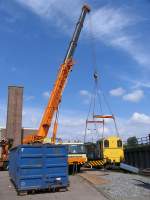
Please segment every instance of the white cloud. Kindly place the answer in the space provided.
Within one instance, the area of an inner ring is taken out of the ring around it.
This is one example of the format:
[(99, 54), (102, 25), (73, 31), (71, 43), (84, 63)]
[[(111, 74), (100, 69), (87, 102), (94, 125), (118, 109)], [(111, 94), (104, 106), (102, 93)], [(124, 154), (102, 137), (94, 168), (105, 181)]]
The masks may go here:
[(150, 81), (146, 79), (142, 79), (141, 81), (141, 79), (139, 80), (131, 78), (128, 77), (130, 76), (120, 75), (119, 77), (121, 80), (122, 81), (126, 82), (130, 84), (130, 88), (133, 89), (139, 89), (143, 88), (148, 89), (150, 88)]
[[(60, 110), (59, 120), (58, 137), (62, 137), (65, 140), (83, 140), (85, 132), (85, 126), (86, 114), (76, 110)], [(123, 118), (116, 118), (117, 125), (119, 130), (120, 136), (125, 140), (129, 137), (133, 136), (140, 137), (148, 135), (150, 128), (150, 116), (143, 113), (134, 112), (130, 117), (125, 119)], [(44, 109), (44, 104), (43, 107), (24, 107), (23, 112), (23, 127), (38, 128), (41, 120)], [(106, 123), (104, 136), (116, 134), (115, 128), (114, 125), (113, 120), (110, 120), (106, 122)], [(6, 119), (6, 105), (0, 103), (0, 126), (1, 126), (5, 127)], [(100, 138), (102, 134), (102, 127), (98, 127), (99, 133), (93, 135), (94, 139), (95, 140)], [(91, 139), (91, 134), (89, 130), (89, 134), (88, 138)], [(49, 136), (51, 136), (51, 129), (50, 132)], [(90, 127), (91, 129), (95, 127)]]
[(60, 116), (59, 121), (58, 136), (59, 136), (66, 140), (81, 140), (83, 141), (85, 130), (85, 119), (84, 115), (78, 112), (79, 113), (73, 114), (72, 112), (72, 114), (68, 116), (68, 115), (63, 114), (63, 111)]
[(145, 124), (149, 124), (150, 126), (150, 116), (146, 115), (147, 114), (141, 113), (136, 112), (134, 113), (133, 114), (131, 118), (132, 123), (133, 122), (140, 123), (141, 125), (141, 123)]
[[(145, 136), (146, 136), (149, 134), (150, 126), (150, 116), (147, 115), (143, 113), (134, 112), (129, 118), (125, 118), (115, 117), (118, 131), (120, 136), (123, 140), (124, 141), (126, 141), (128, 137), (130, 137), (135, 136), (139, 138)], [(104, 136), (115, 135), (117, 134), (117, 130), (115, 129), (115, 125), (113, 120), (108, 120), (110, 121), (106, 121), (105, 125), (105, 129)], [(94, 129), (92, 132), (95, 133), (95, 134), (94, 138), (97, 139), (99, 138), (97, 137), (101, 137), (102, 133), (102, 127), (100, 127), (98, 128), (99, 132), (100, 133), (96, 134), (96, 131), (94, 132)], [(88, 140), (92, 138), (92, 136), (90, 129), (88, 132), (87, 138)]]
[(116, 96), (122, 96), (125, 92), (125, 90), (121, 87), (113, 89), (109, 92), (111, 94), (109, 95)]
[(46, 91), (42, 93), (42, 96), (47, 99), (48, 97), (49, 99), (50, 93), (47, 91)]
[[(54, 26), (57, 26), (67, 33), (69, 32), (70, 34), (70, 23), (79, 13), (81, 9), (81, 6), (83, 1), (81, 0), (72, 1), (72, 0), (49, 0), (16, 0), (16, 1), (30, 10), (34, 13), (38, 15), (44, 19), (48, 20), (52, 20)], [(73, 8), (73, 12), (71, 12), (71, 14), (67, 11), (72, 11)]]
[(132, 88), (150, 88), (150, 82), (143, 81), (139, 81), (135, 80), (136, 81), (132, 81), (133, 83), (134, 84)]
[(117, 9), (112, 7), (110, 7), (106, 6), (96, 10), (92, 15), (93, 25), (93, 31), (95, 38), (96, 38), (108, 45), (110, 45), (121, 49), (125, 51), (130, 54), (132, 58), (138, 62), (140, 64), (144, 65), (149, 66), (150, 62), (149, 54), (149, 50), (140, 43), (136, 33), (134, 33), (134, 35), (129, 34), (128, 31), (131, 27), (135, 25), (140, 21), (142, 21), (143, 20), (139, 17), (135, 16), (126, 10), (122, 8)]
[(58, 14), (62, 14), (62, 13), (67, 15), (71, 17), (75, 13), (71, 13), (71, 15), (70, 14), (68, 11), (68, 9), (74, 8), (74, 12), (75, 10), (75, 8), (79, 6), (79, 4), (83, 1), (79, 0), (76, 0), (75, 2), (71, 0), (65, 1), (67, 0), (60, 0), (62, 1), (56, 0), (23, 0), (15, 0), (18, 2), (23, 5), (27, 7), (37, 14), (43, 17), (54, 18), (52, 17), (57, 17), (56, 13)]
[(90, 101), (92, 97), (92, 94), (87, 90), (80, 90), (79, 93), (81, 97), (82, 95), (83, 99), (83, 103), (85, 104), (89, 104)]
[(81, 96), (87, 96), (85, 97), (89, 96), (90, 98), (91, 94), (88, 90), (80, 90), (79, 92)]
[(144, 97), (144, 93), (143, 90), (136, 90), (123, 96), (123, 100), (133, 102), (138, 102)]
[(150, 61), (148, 54), (149, 54), (149, 50), (146, 48), (144, 49), (142, 45), (143, 44), (141, 44), (137, 41), (135, 40), (137, 39), (130, 37), (132, 36), (124, 35), (126, 36), (121, 36), (119, 39), (119, 37), (111, 41), (112, 45), (120, 48), (124, 50), (131, 55), (131, 57), (139, 63), (139, 64), (144, 65), (149, 67)]
[[(137, 38), (137, 32), (132, 33), (129, 34), (130, 29), (140, 21), (144, 20), (138, 16), (136, 16), (126, 7), (119, 8), (108, 6), (104, 6), (97, 9), (91, 11), (92, 21), (93, 25), (93, 33), (94, 37), (107, 45), (110, 45), (116, 48), (119, 48), (125, 51), (135, 60), (140, 64), (147, 66), (149, 66), (150, 64), (149, 52), (148, 47), (139, 42), (143, 38)], [(74, 1), (70, 0), (66, 1), (67, 0), (62, 0), (58, 2), (58, 0), (15, 0), (19, 3), (32, 11), (43, 18), (50, 20), (55, 21), (54, 25), (57, 26), (66, 33), (70, 32), (74, 18), (77, 18), (80, 12), (82, 6), (84, 2), (83, 0), (78, 0)], [(67, 11), (74, 11), (71, 14)], [(90, 31), (87, 29), (86, 27), (86, 31)]]
[[(60, 113), (59, 117), (59, 121), (58, 132), (57, 137), (62, 137), (64, 141), (65, 140), (83, 140), (85, 132), (85, 126), (86, 114), (79, 112), (81, 111), (67, 110), (61, 110)], [(119, 131), (120, 136), (125, 140), (129, 137), (133, 136), (140, 137), (148, 135), (150, 128), (150, 116), (146, 115), (147, 114), (135, 112), (128, 118), (118, 118), (116, 117), (117, 126)], [(44, 108), (35, 107), (25, 107), (24, 112), (25, 116), (23, 116), (23, 126), (25, 127), (38, 128), (39, 124), (41, 120)], [(103, 131), (101, 126), (98, 126), (98, 132), (97, 134), (95, 130), (94, 132), (95, 125), (89, 127), (90, 130), (88, 130), (87, 140), (90, 140), (93, 136), (94, 140), (95, 140), (99, 139), (102, 135), (102, 131)], [(115, 126), (113, 120), (107, 120), (105, 124), (105, 129), (104, 136), (112, 135), (116, 135), (116, 134)], [(52, 131), (50, 128), (49, 135), (50, 137), (52, 132)], [(93, 129), (93, 131), (94, 135), (90, 134), (92, 129)]]
[(117, 121), (119, 132), (123, 139), (125, 140), (129, 137), (135, 136), (141, 138), (139, 137), (144, 137), (148, 135), (149, 133), (150, 127), (150, 123), (148, 121), (150, 118), (150, 116), (147, 115), (143, 113), (134, 112), (129, 119), (118, 118)]
[(143, 90), (139, 89), (137, 89), (129, 93), (125, 93), (127, 92), (122, 88), (121, 87), (114, 89), (110, 90), (110, 95), (114, 96), (119, 97), (121, 96), (123, 100), (136, 103), (142, 100), (144, 96), (144, 94)]
[(43, 114), (42, 108), (34, 107), (25, 107), (23, 108), (22, 121), (22, 125), (23, 127), (38, 128), (38, 127), (40, 123), (40, 121), (42, 117), (42, 112)]
[[(121, 35), (122, 32), (121, 31), (125, 28), (134, 23), (135, 19), (134, 18), (130, 18), (127, 16), (126, 15), (123, 9), (116, 9), (112, 7), (111, 7), (106, 6), (102, 7), (93, 12), (92, 16), (92, 20), (94, 24), (94, 30), (93, 30), (95, 34), (97, 34), (96, 36), (100, 38), (101, 40), (101, 36), (107, 36), (112, 37), (113, 35), (115, 38), (117, 33)], [(116, 34), (114, 33), (116, 32)]]
[[(81, 113), (73, 110), (74, 111), (71, 111), (61, 110), (59, 114), (58, 123), (59, 124), (58, 128), (58, 132), (57, 137), (62, 137), (64, 141), (65, 140), (74, 140), (83, 139), (85, 131), (85, 118), (84, 114)], [(43, 109), (38, 107), (25, 107), (23, 111), (23, 127), (38, 128), (43, 115), (44, 107)], [(52, 124), (52, 125), (49, 131), (48, 137), (51, 137), (53, 125), (53, 121)]]
[(5, 105), (2, 103), (0, 103), (0, 127), (6, 127), (6, 120), (7, 110), (6, 105)]

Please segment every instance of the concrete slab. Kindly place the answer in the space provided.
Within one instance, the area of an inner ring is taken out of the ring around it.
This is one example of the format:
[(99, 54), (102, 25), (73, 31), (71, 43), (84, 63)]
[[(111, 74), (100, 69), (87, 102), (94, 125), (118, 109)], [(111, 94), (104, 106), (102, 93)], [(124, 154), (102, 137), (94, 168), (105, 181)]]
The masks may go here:
[(23, 200), (29, 200), (27, 199), (34, 200), (58, 200), (102, 200), (106, 200), (106, 198), (99, 192), (86, 181), (81, 177), (79, 175), (71, 176), (70, 177), (70, 186), (68, 189), (68, 191), (64, 192), (48, 193), (50, 192), (44, 193), (31, 194), (24, 196), (17, 196), (17, 194), (13, 184), (11, 183), (9, 179), (8, 172), (6, 172), (0, 171), (0, 199), (3, 200), (14, 200), (18, 199)]

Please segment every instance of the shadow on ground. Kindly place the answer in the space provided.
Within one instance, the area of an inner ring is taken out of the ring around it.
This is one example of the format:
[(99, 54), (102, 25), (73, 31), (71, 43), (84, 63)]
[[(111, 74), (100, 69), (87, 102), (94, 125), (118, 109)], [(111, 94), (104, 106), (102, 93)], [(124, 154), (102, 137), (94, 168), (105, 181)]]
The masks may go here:
[(145, 182), (137, 179), (132, 179), (135, 180), (137, 183), (134, 185), (141, 187), (146, 188), (144, 189), (149, 189), (150, 191), (150, 183)]

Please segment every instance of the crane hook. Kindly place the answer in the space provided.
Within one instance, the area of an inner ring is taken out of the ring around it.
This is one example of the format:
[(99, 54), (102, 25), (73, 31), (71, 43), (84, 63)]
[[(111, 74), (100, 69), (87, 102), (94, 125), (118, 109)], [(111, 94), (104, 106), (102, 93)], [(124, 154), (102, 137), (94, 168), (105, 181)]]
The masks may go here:
[(93, 74), (95, 80), (99, 79), (98, 78), (98, 73), (96, 72), (94, 72), (94, 76)]

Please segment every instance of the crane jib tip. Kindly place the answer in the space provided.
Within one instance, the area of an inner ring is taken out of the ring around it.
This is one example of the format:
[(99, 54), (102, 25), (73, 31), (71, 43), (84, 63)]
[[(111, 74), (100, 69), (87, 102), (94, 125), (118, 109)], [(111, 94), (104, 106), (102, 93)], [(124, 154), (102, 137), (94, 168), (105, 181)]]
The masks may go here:
[(82, 9), (87, 11), (88, 12), (92, 11), (91, 10), (89, 5), (85, 4), (86, 5), (83, 5)]

